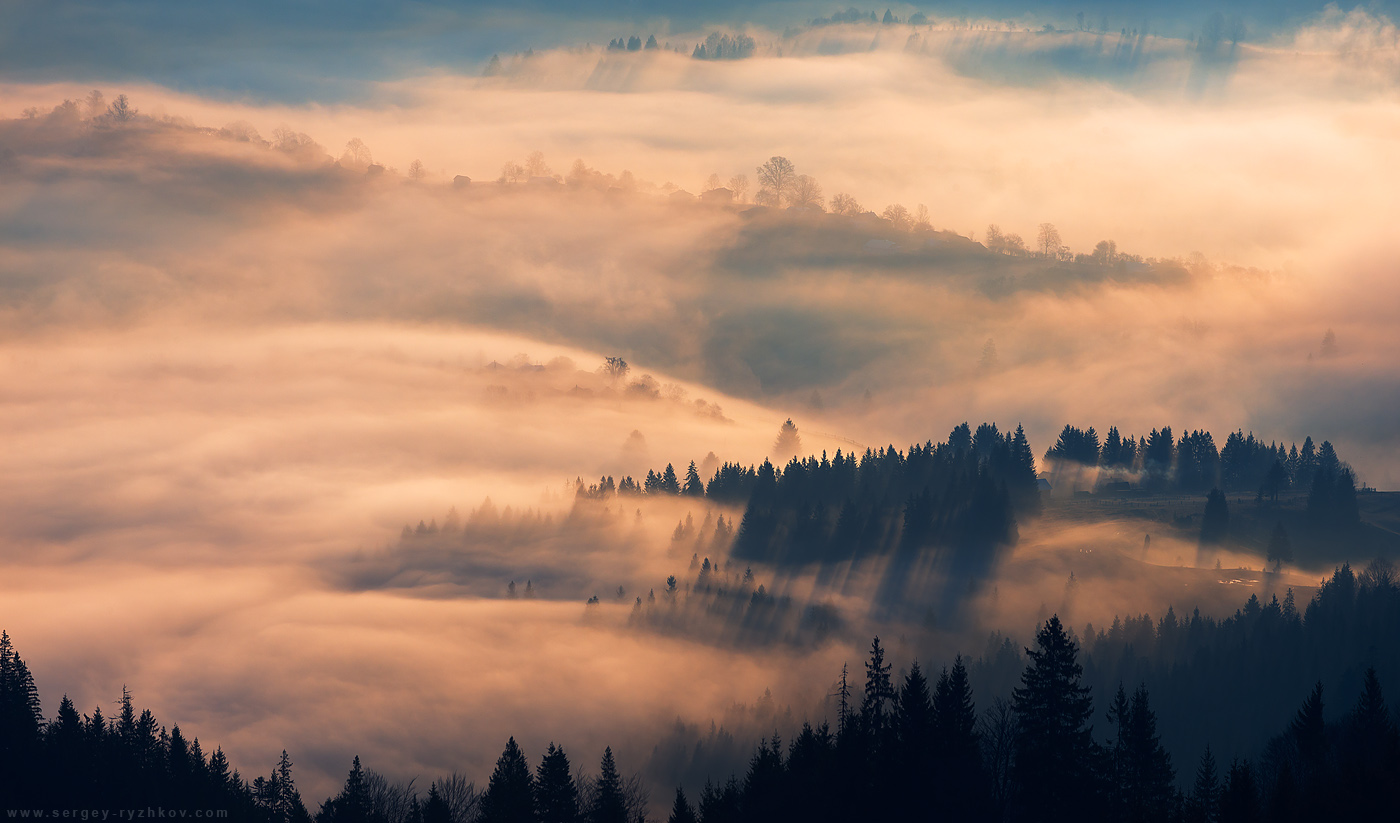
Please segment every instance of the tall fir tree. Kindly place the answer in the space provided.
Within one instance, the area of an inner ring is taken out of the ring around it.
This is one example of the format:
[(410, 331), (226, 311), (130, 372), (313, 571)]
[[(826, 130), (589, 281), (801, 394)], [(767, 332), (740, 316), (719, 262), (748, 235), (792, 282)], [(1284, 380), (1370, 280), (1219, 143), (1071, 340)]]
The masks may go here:
[(1097, 815), (1095, 776), (1096, 749), (1088, 722), (1094, 711), (1089, 688), (1081, 685), (1082, 668), (1077, 659), (1077, 648), (1064, 629), (1057, 615), (1051, 617), (1037, 635), (1035, 649), (1026, 649), (1030, 661), (1022, 676), (1022, 685), (1013, 691), (1013, 704), (1018, 722), (1015, 738), (1015, 773), (1018, 785), (1016, 816), (1020, 819), (1036, 819), (1050, 822), (1087, 820)]
[(669, 818), (667, 823), (699, 823), (693, 809), (687, 799), (682, 788), (678, 787)]
[(1187, 823), (1218, 823), (1220, 816), (1221, 789), (1216, 762), (1208, 744), (1202, 755), (1187, 807)]
[(592, 802), (588, 810), (588, 823), (628, 823), (626, 802), (623, 792), (622, 781), (617, 769), (611, 747), (606, 747), (600, 765), (600, 772), (594, 783)]
[(479, 823), (531, 823), (535, 820), (534, 797), (534, 786), (529, 767), (524, 755), (512, 736), (499, 758), (481, 800)]
[(862, 720), (872, 733), (881, 733), (888, 723), (888, 704), (895, 697), (891, 679), (892, 664), (885, 663), (885, 652), (877, 635), (872, 642), (870, 658), (865, 665), (866, 671), (866, 680), (861, 709)]
[(535, 801), (538, 820), (542, 823), (576, 823), (580, 816), (578, 788), (573, 778), (569, 761), (563, 748), (550, 743), (548, 749), (536, 771), (535, 784)]

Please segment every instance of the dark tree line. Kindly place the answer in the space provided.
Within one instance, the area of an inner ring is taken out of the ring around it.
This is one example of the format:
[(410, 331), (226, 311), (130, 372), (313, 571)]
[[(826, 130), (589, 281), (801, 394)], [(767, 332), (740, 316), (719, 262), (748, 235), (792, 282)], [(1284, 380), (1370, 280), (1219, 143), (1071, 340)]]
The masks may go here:
[(1305, 690), (1290, 723), (1288, 710), (1271, 718), (1278, 732), (1255, 759), (1236, 757), (1223, 769), (1207, 745), (1181, 779), (1161, 739), (1159, 719), (1147, 686), (1117, 686), (1102, 715), (1084, 675), (1077, 643), (1055, 616), (1040, 629), (1010, 701), (997, 701), (979, 717), (961, 657), (931, 687), (916, 662), (896, 687), (877, 637), (865, 668), (865, 687), (857, 703), (844, 669), (834, 697), (839, 698), (836, 728), (806, 724), (785, 750), (776, 736), (758, 746), (745, 776), (707, 784), (696, 805), (678, 788), (670, 823), (742, 823), (773, 820), (927, 819), (934, 817), (963, 821), (1105, 821), (1179, 823), (1255, 823), (1329, 818), (1352, 820), (1391, 819), (1400, 809), (1400, 738), (1374, 668), (1364, 670), (1359, 696), (1348, 712), (1329, 722), (1324, 716), (1322, 683)]
[(1016, 542), (1017, 514), (1038, 512), (1039, 496), (1033, 455), (1022, 428), (1002, 434), (994, 424), (984, 424), (974, 433), (966, 423), (954, 429), (945, 443), (914, 445), (906, 453), (891, 447), (850, 455), (792, 460), (781, 470), (766, 462), (757, 468), (733, 547), (735, 557), (784, 564), (831, 562), (898, 551), (912, 552), (931, 546), (955, 546), (964, 567), (989, 562), (989, 550)]
[[(844, 669), (834, 691), (834, 723), (805, 724), (787, 745), (775, 735), (757, 747), (745, 774), (710, 782), (692, 798), (677, 790), (670, 820), (721, 823), (776, 820), (923, 819), (935, 813), (955, 820), (1204, 822), (1392, 819), (1400, 808), (1400, 735), (1383, 692), (1381, 672), (1400, 672), (1394, 629), (1400, 622), (1400, 590), (1388, 565), (1377, 562), (1359, 576), (1341, 566), (1301, 611), (1290, 593), (1265, 605), (1255, 595), (1234, 615), (1218, 621), (1200, 616), (1116, 619), (1107, 631), (1085, 626), (1083, 647), (1056, 616), (1046, 621), (1023, 658), (1011, 651), (1014, 674), (1001, 686), (985, 661), (969, 666), (960, 657), (930, 678), (916, 662), (898, 676), (878, 638), (872, 644), (860, 688)], [(135, 706), (125, 689), (116, 716), (83, 715), (64, 697), (53, 720), (44, 720), (32, 675), (5, 635), (0, 636), (0, 799), (11, 808), (63, 806), (226, 808), (234, 820), (335, 823), (640, 823), (648, 806), (638, 778), (622, 778), (610, 749), (604, 752), (596, 778), (579, 777), (562, 748), (551, 745), (534, 770), (514, 739), (508, 742), (483, 794), (452, 781), (436, 781), (422, 794), (392, 787), (355, 759), (342, 789), (311, 816), (297, 790), (286, 751), (268, 776), (246, 781), (217, 749), (212, 754)], [(972, 683), (993, 695), (978, 711)], [(1195, 738), (1187, 754), (1169, 738)]]
[(663, 495), (696, 497), (726, 504), (746, 504), (737, 533), (733, 555), (744, 559), (791, 564), (840, 561), (862, 556), (948, 545), (969, 550), (969, 561), (977, 560), (985, 550), (1016, 542), (1018, 516), (1039, 512), (1040, 496), (1033, 453), (1023, 429), (1002, 433), (995, 424), (983, 424), (974, 432), (966, 422), (953, 430), (946, 442), (915, 445), (903, 452), (892, 446), (848, 454), (838, 450), (834, 456), (794, 458), (781, 468), (766, 460), (757, 467), (725, 462), (705, 484), (692, 460), (682, 481), (671, 463), (660, 472), (650, 471), (642, 484), (626, 476), (619, 482), (606, 475), (593, 484), (576, 483), (576, 494), (581, 499), (607, 500), (615, 495)]
[(98, 706), (89, 714), (80, 714), (65, 695), (53, 720), (45, 721), (31, 674), (5, 634), (0, 634), (0, 808), (70, 808), (74, 807), (228, 809), (230, 819), (274, 822), (310, 821), (291, 774), (292, 763), (285, 751), (269, 776), (247, 781), (233, 768), (220, 748), (206, 756), (198, 739), (187, 740), (177, 725), (167, 729), (147, 710), (137, 712), (129, 692), (124, 688), (116, 715), (108, 719)]
[[(1102, 439), (1093, 427), (1082, 429), (1066, 424), (1055, 444), (1045, 453), (1045, 459), (1059, 464), (1101, 468), (1104, 483), (1132, 475), (1145, 490), (1160, 492), (1202, 493), (1216, 487), (1227, 492), (1250, 492), (1275, 501), (1286, 490), (1311, 490), (1321, 484), (1323, 499), (1341, 485), (1355, 490), (1355, 474), (1338, 456), (1330, 441), (1316, 447), (1311, 437), (1306, 437), (1301, 448), (1295, 443), (1288, 447), (1278, 441), (1268, 443), (1242, 431), (1231, 432), (1219, 449), (1210, 431), (1195, 430), (1176, 438), (1171, 427), (1156, 428), (1143, 438), (1123, 434), (1113, 426)], [(1337, 513), (1340, 504), (1324, 508), (1330, 523), (1342, 523), (1346, 515)]]

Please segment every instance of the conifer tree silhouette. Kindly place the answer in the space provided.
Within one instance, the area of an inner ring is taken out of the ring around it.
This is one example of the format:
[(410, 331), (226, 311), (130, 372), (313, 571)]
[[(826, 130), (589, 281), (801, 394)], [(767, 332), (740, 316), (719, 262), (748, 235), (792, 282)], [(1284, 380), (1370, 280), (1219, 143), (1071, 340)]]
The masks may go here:
[(695, 813), (688, 801), (682, 789), (678, 787), (670, 815), (667, 823), (698, 823)]
[(536, 772), (535, 804), (539, 823), (575, 823), (580, 815), (578, 789), (573, 778), (567, 756), (563, 748), (550, 744)]
[(611, 748), (606, 747), (600, 765), (600, 772), (594, 783), (592, 800), (587, 817), (588, 823), (627, 823), (627, 810), (621, 778), (618, 773)]
[(481, 810), (480, 823), (531, 823), (535, 820), (534, 785), (527, 762), (516, 741), (511, 737), (498, 760), (480, 804)]
[(1018, 720), (1015, 747), (1016, 778), (1019, 785), (1018, 807), (1022, 814), (1040, 815), (1043, 821), (1071, 821), (1093, 817), (1095, 745), (1087, 722), (1094, 712), (1088, 688), (1081, 685), (1082, 667), (1077, 660), (1077, 648), (1056, 616), (1052, 616), (1037, 634), (1036, 648), (1026, 650), (1030, 661), (1022, 677), (1022, 686), (1013, 691), (1013, 703)]

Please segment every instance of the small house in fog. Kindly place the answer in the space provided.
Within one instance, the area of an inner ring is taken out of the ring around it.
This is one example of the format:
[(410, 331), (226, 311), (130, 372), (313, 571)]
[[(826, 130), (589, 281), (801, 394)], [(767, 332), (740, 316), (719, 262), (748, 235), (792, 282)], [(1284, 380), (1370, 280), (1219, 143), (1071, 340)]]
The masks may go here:
[(559, 181), (553, 177), (547, 176), (531, 176), (528, 181), (529, 186), (543, 188), (553, 188), (560, 185)]
[(890, 254), (895, 252), (898, 248), (896, 243), (889, 239), (877, 239), (867, 240), (863, 247), (865, 253), (874, 254)]
[(707, 204), (714, 205), (729, 205), (733, 202), (734, 192), (728, 188), (723, 187), (713, 189), (703, 192), (700, 196), (701, 201)]
[(671, 202), (690, 202), (695, 200), (695, 196), (684, 189), (679, 189), (668, 196)]
[(471, 183), (471, 179), (464, 175), (456, 175), (453, 179), (453, 184), (454, 188), (461, 188), (469, 186)]
[(1052, 485), (1049, 480), (1043, 477), (1037, 478), (1037, 487), (1039, 491), (1046, 492), (1052, 491)]

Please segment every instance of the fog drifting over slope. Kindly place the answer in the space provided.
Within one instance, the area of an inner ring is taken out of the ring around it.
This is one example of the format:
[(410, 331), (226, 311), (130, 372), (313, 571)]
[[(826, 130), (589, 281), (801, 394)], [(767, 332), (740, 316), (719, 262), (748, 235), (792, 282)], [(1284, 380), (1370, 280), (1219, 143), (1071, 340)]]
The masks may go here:
[[(12, 83), (0, 90), (7, 118), (42, 104), (38, 117), (0, 122), (0, 369), (8, 447), (0, 465), (0, 547), (7, 569), (1, 620), (25, 651), (46, 697), (68, 691), (85, 711), (126, 683), (163, 718), (225, 746), (240, 767), (261, 772), (284, 744), (297, 757), (308, 799), (326, 795), (355, 752), (397, 778), (463, 768), (482, 779), (506, 735), (520, 734), (533, 757), (556, 734), (588, 764), (606, 742), (628, 746), (633, 770), (660, 728), (679, 714), (700, 722), (771, 688), (781, 702), (814, 707), (853, 647), (750, 652), (625, 630), (622, 605), (587, 623), (581, 600), (592, 589), (655, 587), (689, 561), (665, 550), (679, 511), (646, 511), (640, 537), (626, 511), (617, 526), (554, 548), (562, 586), (529, 603), (458, 591), (348, 588), (336, 571), (395, 542), (401, 525), (492, 502), (565, 516), (573, 481), (705, 459), (761, 461), (782, 419), (796, 418), (809, 451), (939, 439), (962, 420), (1025, 423), (1039, 455), (1066, 421), (1142, 434), (1152, 427), (1252, 428), (1267, 439), (1330, 439), (1373, 486), (1395, 487), (1399, 390), (1394, 233), (1396, 69), (1356, 46), (1358, 25), (1384, 48), (1387, 22), (1353, 16), (1203, 68), (1183, 41), (1150, 43), (1145, 68), (1114, 77), (1064, 73), (1037, 84), (1012, 77), (1044, 41), (1003, 37), (977, 73), (965, 63), (991, 40), (945, 32), (906, 53), (908, 31), (870, 51), (708, 63), (668, 54), (542, 53), (516, 73), (490, 79), (440, 73), (381, 83), (361, 102), (302, 106), (234, 104), (147, 85)], [(1038, 222), (1053, 221), (1076, 252), (1104, 239), (1164, 262), (1149, 275), (1047, 274), (1035, 264), (990, 257), (867, 256), (859, 230), (849, 255), (814, 259), (799, 252), (825, 216), (749, 216), (639, 193), (492, 185), (502, 163), (538, 148), (561, 174), (579, 156), (595, 169), (698, 191), (706, 175), (746, 173), (775, 153), (877, 211), (890, 203), (927, 204), (934, 227), (982, 238), (989, 221), (1032, 238)], [(1069, 553), (1135, 547), (1142, 535), (1108, 528), (1024, 533), (983, 623), (1022, 632), (1043, 606), (1061, 608)], [(1133, 586), (1133, 570), (1080, 590), (1074, 621), (1179, 602), (1161, 581)], [(49, 109), (96, 86), (126, 93), (152, 120), (96, 125)], [(352, 136), (399, 170), (420, 158), (433, 174), (416, 183), (331, 165)], [(289, 153), (248, 140), (244, 120), (268, 138), (283, 123), (328, 147)], [(595, 373), (604, 356), (621, 355), (655, 381), (634, 392)], [(1186, 548), (1159, 543), (1151, 562), (1173, 565)], [(1103, 51), (1090, 37), (1071, 35), (1066, 46)], [(1338, 350), (1325, 358), (1319, 342), (1331, 328)], [(647, 452), (624, 449), (635, 429)]]

